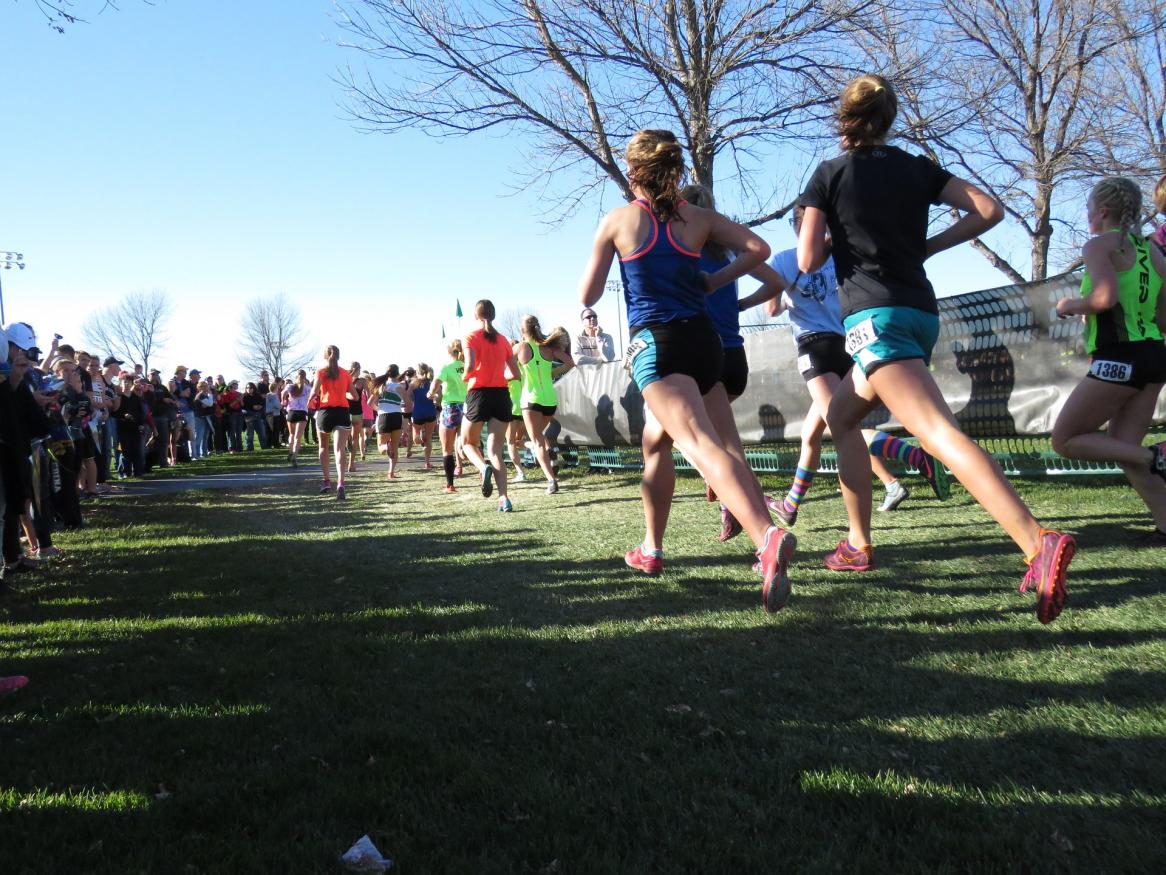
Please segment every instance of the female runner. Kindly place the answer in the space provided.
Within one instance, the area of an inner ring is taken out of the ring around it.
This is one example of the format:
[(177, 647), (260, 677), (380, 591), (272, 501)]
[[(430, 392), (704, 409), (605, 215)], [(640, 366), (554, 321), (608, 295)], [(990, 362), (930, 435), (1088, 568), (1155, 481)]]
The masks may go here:
[[(521, 455), (521, 446), (526, 440), (526, 433), (525, 424), (522, 417), (522, 378), (508, 380), (508, 392), (511, 405), (511, 419), (507, 426), (506, 433), (506, 442), (509, 458), (515, 467), (514, 482), (524, 482), (526, 478), (524, 473)], [(517, 342), (513, 348), (517, 350)]]
[(337, 476), (336, 485), (336, 499), (345, 500), (345, 481), (349, 432), (352, 426), (349, 399), (352, 381), (350, 373), (339, 366), (339, 350), (334, 344), (325, 348), (324, 357), (328, 365), (318, 370), (308, 402), (315, 400), (318, 406), (315, 418), (319, 437), (319, 458), (324, 480), (319, 494), (326, 494), (332, 490), (332, 484), (329, 478), (329, 440), (333, 441)]
[(417, 365), (417, 375), (411, 382), (410, 389), (413, 401), (413, 412), (412, 421), (415, 441), (423, 448), (425, 469), (431, 471), (434, 467), (431, 462), (433, 433), (436, 427), (437, 409), (429, 394), (433, 378), (433, 370), (423, 361)]
[(295, 379), (285, 387), (281, 400), (286, 410), (289, 432), (289, 449), (288, 460), (292, 467), (298, 467), (298, 457), (308, 419), (308, 401), (311, 393), (307, 381), (306, 370), (300, 369), (297, 373)]
[(377, 414), (373, 396), (373, 383), (376, 376), (366, 369), (361, 376), (366, 389), (362, 392), (362, 412), (364, 439), (362, 446), (362, 462), (367, 454), (363, 451), (371, 441), (376, 442), (375, 422)]
[(435, 404), (441, 404), (439, 434), (442, 450), (443, 468), (446, 480), (445, 493), (455, 493), (454, 478), (462, 473), (456, 459), (458, 438), (463, 416), (463, 409), (467, 391), (463, 378), (465, 366), (461, 339), (453, 339), (446, 348), (452, 359), (440, 371), (431, 390), (431, 397)]
[(411, 385), (416, 373), (413, 368), (407, 368), (401, 373), (402, 387), (400, 394), (402, 398), (402, 417), (403, 425), (401, 443), (406, 448), (406, 458), (411, 458), (413, 450), (412, 429), (412, 417), (414, 402)]
[[(1166, 297), (1161, 292), (1166, 270), (1166, 256), (1138, 233), (1142, 216), (1142, 195), (1137, 185), (1125, 178), (1107, 178), (1095, 185), (1085, 205), (1089, 231), (1095, 235), (1082, 249), (1085, 268), (1079, 297), (1060, 299), (1056, 307), (1059, 316), (1085, 316), (1085, 352), (1092, 358), (1088, 374), (1070, 395), (1052, 429), (1053, 450), (1069, 458), (1119, 461), (1126, 476), (1151, 513), (1155, 529), (1139, 540), (1145, 546), (1166, 547), (1166, 462), (1162, 444), (1148, 447), (1141, 446), (1152, 420), (1157, 400), (1166, 380), (1166, 349), (1161, 328), (1166, 325)], [(1099, 431), (1108, 422), (1107, 434)]]
[[(833, 260), (829, 257), (818, 271), (807, 274), (798, 269), (796, 248), (776, 254), (770, 263), (781, 279), (783, 291), (780, 297), (769, 300), (766, 311), (773, 317), (783, 310), (788, 312), (798, 352), (798, 366), (813, 402), (802, 424), (800, 457), (791, 488), (785, 497), (768, 499), (769, 507), (787, 527), (795, 524), (799, 507), (813, 481), (819, 465), (822, 440), (826, 428), (825, 413), (836, 388), (853, 366), (853, 361), (845, 351), (845, 339)], [(945, 469), (923, 450), (887, 433), (862, 430), (870, 449), (872, 468), (885, 487), (885, 497), (877, 510), (884, 512), (894, 511), (910, 494), (887, 467), (883, 459), (897, 459), (915, 468), (925, 477), (940, 501), (950, 497), (950, 486)], [(794, 213), (794, 233), (800, 230), (804, 207), (797, 206)]]
[[(462, 426), (462, 443), (465, 454), (481, 473), (481, 490), (483, 497), (490, 497), (496, 480), (499, 496), (498, 511), (509, 512), (514, 509), (506, 491), (506, 470), (503, 462), (502, 451), (506, 429), (512, 417), (507, 381), (518, 376), (518, 369), (509, 340), (494, 328), (495, 308), (490, 300), (482, 299), (475, 304), (475, 316), (481, 327), (462, 340), (465, 353), (465, 379), (468, 390)], [(480, 450), (481, 431), (485, 424), (488, 430), (487, 445), (488, 462)]]
[[(767, 244), (749, 230), (712, 211), (690, 205), (679, 197), (679, 182), (684, 170), (681, 146), (669, 131), (643, 130), (634, 135), (627, 148), (628, 178), (637, 200), (608, 214), (601, 223), (580, 288), (582, 304), (592, 307), (602, 296), (612, 260), (618, 253), (633, 341), (628, 351), (632, 374), (650, 410), (674, 443), (689, 457), (755, 544), (762, 574), (762, 598), (767, 610), (778, 610), (787, 602), (790, 588), (786, 570), (796, 542), (792, 535), (774, 526), (752, 473), (742, 460), (725, 449), (716, 424), (735, 429), (727, 395), (720, 381), (723, 357), (720, 340), (706, 312), (705, 295), (761, 265), (770, 252)], [(671, 483), (654, 483), (646, 477), (642, 491), (649, 540), (664, 529), (672, 498)], [(660, 541), (650, 540), (626, 554), (625, 562), (651, 574), (663, 569)], [(709, 241), (738, 253), (737, 258), (711, 276), (700, 275), (699, 254)]]
[(355, 462), (358, 451), (362, 462), (365, 458), (363, 401), (366, 386), (361, 374), (361, 367), (359, 362), (353, 362), (348, 371), (352, 381), (349, 396), (348, 406), (351, 418), (351, 429), (349, 439), (349, 453), (348, 472), (356, 472)]
[(558, 493), (558, 483), (544, 431), (557, 410), (557, 395), (552, 382), (575, 366), (569, 353), (562, 350), (543, 335), (538, 319), (532, 315), (526, 315), (521, 326), (523, 340), (514, 344), (514, 351), (522, 376), (520, 398), (523, 418), (535, 458), (548, 480), (546, 494)]
[(406, 390), (407, 383), (402, 380), (397, 365), (391, 364), (384, 374), (375, 378), (373, 384), (373, 392), (376, 398), (378, 446), (380, 453), (388, 457), (389, 469), (387, 476), (389, 480), (397, 479), (398, 450), (403, 430), (403, 394)]
[[(870, 456), (859, 426), (880, 398), (899, 422), (947, 467), (1020, 547), (1030, 568), (1024, 582), (1037, 588), (1037, 619), (1046, 624), (1059, 614), (1066, 598), (1065, 575), (1076, 546), (1072, 536), (1042, 528), (1009, 484), (997, 462), (962, 432), (927, 368), (939, 331), (938, 307), (922, 264), (928, 257), (977, 236), (1001, 221), (1003, 210), (997, 202), (970, 183), (953, 176), (925, 157), (914, 156), (885, 143), (898, 109), (891, 85), (881, 77), (866, 74), (850, 82), (842, 93), (838, 115), (844, 155), (820, 164), (799, 201), (805, 209), (798, 245), (798, 267), (807, 274), (820, 269), (832, 251), (841, 290), (847, 351), (857, 363), (835, 391), (826, 416), (838, 454), (839, 477), (850, 522), (849, 535), (825, 561), (831, 570), (868, 571), (875, 567), (870, 537), (871, 501)], [(926, 237), (931, 204), (945, 204), (965, 213), (958, 221), (932, 238)]]

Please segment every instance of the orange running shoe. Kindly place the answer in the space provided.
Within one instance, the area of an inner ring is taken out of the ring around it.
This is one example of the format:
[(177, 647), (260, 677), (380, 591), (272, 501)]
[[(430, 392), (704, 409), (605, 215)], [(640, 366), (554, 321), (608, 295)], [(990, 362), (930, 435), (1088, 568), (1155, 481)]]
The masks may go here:
[(824, 563), (827, 568), (834, 571), (868, 572), (874, 570), (873, 548), (870, 544), (862, 548), (853, 548), (847, 539), (843, 539), (838, 545), (835, 551), (826, 557)]
[(1037, 594), (1036, 618), (1043, 624), (1051, 623), (1061, 612), (1067, 597), (1065, 582), (1068, 566), (1075, 553), (1076, 545), (1073, 536), (1052, 530), (1041, 528), (1038, 535), (1039, 549), (1031, 559), (1027, 559), (1028, 569), (1018, 591), (1023, 593), (1034, 587)]

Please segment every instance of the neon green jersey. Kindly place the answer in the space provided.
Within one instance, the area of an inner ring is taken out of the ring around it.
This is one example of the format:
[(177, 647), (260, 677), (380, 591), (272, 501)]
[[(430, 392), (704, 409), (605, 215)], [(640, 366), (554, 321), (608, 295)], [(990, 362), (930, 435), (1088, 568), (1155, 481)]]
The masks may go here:
[(557, 406), (557, 396), (552, 380), (552, 374), (555, 361), (544, 358), (541, 345), (532, 341), (527, 341), (531, 349), (531, 359), (525, 363), (519, 362), (523, 386), (521, 401), (523, 407), (533, 404), (548, 407)]
[(521, 419), (522, 415), (521, 403), (522, 387), (522, 380), (508, 380), (508, 387), (509, 395), (512, 402), (512, 416)]
[(442, 383), (442, 404), (463, 403), (466, 399), (467, 389), (463, 379), (465, 364), (463, 360), (453, 360), (446, 364), (439, 373), (437, 379)]
[[(1120, 343), (1148, 340), (1161, 340), (1163, 336), (1155, 321), (1158, 300), (1164, 282), (1153, 267), (1149, 247), (1146, 241), (1139, 237), (1131, 235), (1135, 250), (1134, 264), (1128, 270), (1117, 272), (1118, 298), (1113, 308), (1098, 314), (1088, 314), (1086, 320), (1085, 343), (1087, 354), (1093, 354), (1097, 348)], [(1082, 277), (1081, 296), (1086, 298), (1093, 290), (1093, 281), (1087, 270)]]

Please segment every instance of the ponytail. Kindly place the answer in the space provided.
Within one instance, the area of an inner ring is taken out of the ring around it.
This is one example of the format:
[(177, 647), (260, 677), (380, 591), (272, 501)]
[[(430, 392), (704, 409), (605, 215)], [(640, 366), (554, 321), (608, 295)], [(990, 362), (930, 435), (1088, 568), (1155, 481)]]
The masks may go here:
[(497, 333), (493, 325), (493, 320), (496, 314), (494, 304), (487, 299), (482, 299), (477, 302), (475, 306), (475, 317), (479, 320), (485, 323), (483, 330), (484, 335), (489, 342), (493, 343), (497, 337)]
[(325, 370), (326, 375), (329, 380), (334, 380), (338, 378), (340, 368), (338, 363), (339, 359), (339, 350), (337, 346), (333, 345), (329, 345), (325, 351), (325, 358), (328, 364)]

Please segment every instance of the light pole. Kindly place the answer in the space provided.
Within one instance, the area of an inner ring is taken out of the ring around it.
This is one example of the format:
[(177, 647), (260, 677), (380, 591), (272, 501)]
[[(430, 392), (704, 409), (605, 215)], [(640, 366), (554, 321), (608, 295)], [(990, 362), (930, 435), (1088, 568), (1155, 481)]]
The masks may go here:
[[(15, 267), (22, 270), (26, 267), (22, 253), (11, 251), (0, 251), (0, 257), (4, 258), (0, 266), (5, 270), (9, 270)], [(2, 285), (0, 282), (0, 325), (6, 324), (7, 321), (4, 312)]]
[(623, 319), (621, 309), (623, 294), (623, 285), (622, 280), (610, 279), (605, 282), (605, 293), (614, 296), (616, 302), (617, 312), (617, 329), (619, 333), (619, 345), (617, 349), (617, 360), (621, 359), (624, 353), (625, 349), (623, 338)]

